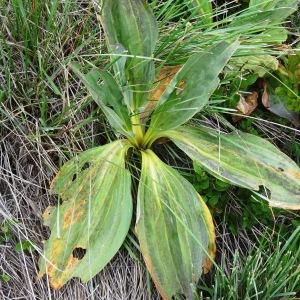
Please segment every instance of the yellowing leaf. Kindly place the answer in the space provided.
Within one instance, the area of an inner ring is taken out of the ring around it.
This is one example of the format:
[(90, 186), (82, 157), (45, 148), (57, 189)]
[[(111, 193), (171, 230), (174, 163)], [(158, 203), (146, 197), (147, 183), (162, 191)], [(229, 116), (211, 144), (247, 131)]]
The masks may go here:
[(144, 260), (155, 284), (163, 299), (167, 300), (178, 294), (184, 294), (188, 300), (192, 298), (193, 285), (197, 282), (202, 272), (202, 267), (209, 269), (207, 263), (203, 266), (206, 256), (214, 253), (214, 227), (210, 213), (208, 209), (191, 184), (175, 170), (165, 164), (150, 150), (142, 151), (142, 169), (138, 192), (138, 205), (136, 230)]
[(85, 151), (72, 159), (63, 166), (53, 182), (53, 190), (59, 194), (62, 204), (57, 207), (49, 207), (44, 214), (44, 223), (51, 229), (51, 236), (45, 243), (43, 256), (39, 259), (40, 277), (47, 274), (50, 279), (51, 286), (57, 290), (73, 277), (79, 277), (86, 282), (98, 273), (112, 258), (121, 246), (128, 232), (132, 215), (131, 184), (131, 178), (129, 173), (125, 168), (125, 155), (129, 147), (126, 141), (117, 141), (110, 144)]
[(209, 242), (208, 243), (208, 254), (205, 259), (202, 266), (203, 270), (203, 273), (206, 274), (210, 271), (213, 265), (213, 260), (215, 257), (216, 253), (216, 249), (215, 238), (216, 240), (215, 234), (215, 230), (212, 217), (210, 212), (204, 201), (200, 195), (199, 196), (200, 205), (201, 205), (203, 209), (203, 216), (207, 225)]
[(235, 185), (250, 189), (258, 192), (261, 188), (265, 193), (265, 197), (271, 206), (290, 209), (300, 209), (300, 170), (296, 163), (274, 146), (266, 140), (256, 136), (238, 131), (227, 134), (202, 126), (198, 126), (194, 128), (181, 126), (178, 130), (169, 131), (166, 135), (182, 150), (193, 160), (197, 162), (216, 177), (230, 182)]

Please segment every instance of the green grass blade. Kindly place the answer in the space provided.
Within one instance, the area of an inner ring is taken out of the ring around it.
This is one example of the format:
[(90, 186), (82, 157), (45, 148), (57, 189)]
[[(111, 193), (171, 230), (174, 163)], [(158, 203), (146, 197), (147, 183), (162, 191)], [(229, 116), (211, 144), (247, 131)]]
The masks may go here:
[(193, 13), (198, 13), (201, 17), (199, 21), (201, 21), (205, 23), (206, 24), (212, 24), (213, 21), (212, 16), (213, 12), (212, 3), (210, 0), (190, 0), (187, 4), (192, 10)]

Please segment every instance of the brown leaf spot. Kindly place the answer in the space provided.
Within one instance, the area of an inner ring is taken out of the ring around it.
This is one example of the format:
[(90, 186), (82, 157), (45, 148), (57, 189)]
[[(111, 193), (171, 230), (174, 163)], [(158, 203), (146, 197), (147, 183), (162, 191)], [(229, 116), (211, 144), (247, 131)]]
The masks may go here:
[(48, 206), (44, 212), (42, 216), (42, 217), (45, 223), (46, 222), (49, 220), (49, 219), (54, 208), (55, 210), (55, 207), (53, 206)]
[[(53, 279), (51, 278), (55, 277), (55, 273), (58, 269), (56, 263), (56, 261), (59, 256), (64, 249), (62, 240), (58, 239), (57, 239), (53, 241), (53, 247), (51, 248), (51, 252), (48, 256), (47, 260), (45, 260), (45, 264), (46, 272), (44, 271), (40, 270), (38, 274), (38, 278), (41, 279), (45, 273), (47, 273), (50, 279)], [(52, 285), (55, 289), (56, 288), (54, 284), (53, 286), (51, 281), (51, 287)], [(63, 285), (56, 287), (58, 288), (62, 286)]]
[(162, 94), (163, 94), (166, 89), (166, 88), (176, 74), (182, 66), (180, 65), (178, 66), (166, 66), (162, 68), (159, 75), (158, 75), (156, 88), (150, 93), (149, 101), (145, 109), (145, 111), (142, 115), (142, 119), (148, 117), (155, 107)]
[(47, 273), (50, 279), (50, 283), (51, 287), (55, 288), (53, 289), (58, 289), (62, 287), (63, 284), (60, 283), (59, 280), (56, 280), (55, 275), (55, 271), (57, 270), (57, 266), (53, 264), (48, 263), (50, 264), (47, 265)]
[(56, 289), (60, 289), (65, 283), (69, 278), (69, 276), (72, 271), (77, 265), (79, 261), (79, 260), (71, 255), (68, 259), (65, 267), (63, 272), (58, 275), (56, 273), (55, 275), (56, 267), (54, 264), (49, 264), (47, 267), (48, 276), (50, 277), (50, 284), (52, 288)]
[(213, 255), (209, 253), (211, 257), (211, 258), (207, 256), (204, 260), (203, 263), (202, 267), (204, 275), (205, 274), (206, 274), (212, 269), (213, 265), (213, 260), (212, 260), (215, 255), (215, 252)]
[(208, 258), (210, 257), (206, 257), (203, 263), (202, 267), (203, 269), (203, 273), (206, 274), (210, 271), (213, 265), (212, 261)]
[(179, 95), (180, 93), (183, 89), (185, 85), (185, 81), (183, 80), (181, 80), (176, 87), (176, 95)]
[(298, 170), (292, 169), (287, 169), (285, 173), (291, 177), (295, 179), (300, 180), (300, 172)]
[(49, 262), (47, 266), (47, 273), (49, 277), (53, 277), (56, 269), (57, 269), (56, 265), (52, 264), (54, 263)]
[(84, 209), (85, 207), (86, 202), (85, 200), (81, 200), (74, 206), (68, 208), (65, 213), (64, 216), (63, 228), (65, 229), (79, 220), (83, 215), (85, 211)]
[(52, 250), (50, 256), (50, 261), (52, 262), (56, 260), (64, 249), (63, 241), (61, 239), (57, 239), (53, 241), (53, 245)]
[(147, 268), (149, 272), (151, 275), (153, 281), (155, 285), (155, 286), (163, 300), (168, 300), (170, 299), (166, 293), (165, 292), (160, 285), (160, 284), (155, 271), (154, 270), (150, 257), (144, 253), (143, 252), (143, 257)]
[(171, 81), (175, 75), (180, 69), (182, 66), (180, 65), (178, 66), (166, 66), (162, 68), (159, 75), (157, 80), (158, 84), (156, 88), (150, 95), (150, 99), (153, 101), (158, 101), (161, 96), (164, 92), (166, 88)]
[(203, 273), (206, 274), (210, 271), (213, 265), (213, 261), (215, 257), (216, 253), (216, 246), (214, 242), (211, 242), (208, 247), (208, 255), (205, 259), (202, 266), (203, 270)]
[(79, 261), (78, 258), (77, 258), (72, 255), (71, 255), (68, 260), (66, 265), (65, 270), (69, 272), (72, 269), (77, 265)]
[(61, 288), (64, 284), (64, 283), (60, 278), (58, 279), (50, 276), (50, 284), (53, 289), (57, 289), (56, 290)]
[(61, 288), (62, 286), (62, 285), (59, 281), (51, 280), (50, 279), (50, 284), (53, 289), (57, 290)]

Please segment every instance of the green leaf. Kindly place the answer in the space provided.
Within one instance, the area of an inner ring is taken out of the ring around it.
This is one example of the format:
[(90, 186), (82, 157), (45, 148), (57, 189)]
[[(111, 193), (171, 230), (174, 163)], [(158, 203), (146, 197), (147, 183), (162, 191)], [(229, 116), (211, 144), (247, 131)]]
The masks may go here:
[[(299, 126), (300, 122), (300, 113), (299, 115), (300, 107), (300, 94), (299, 97), (293, 95), (289, 95), (289, 89), (284, 86), (280, 83), (280, 85), (275, 89), (271, 82), (269, 85), (270, 78), (267, 82), (269, 84), (267, 88), (268, 94), (268, 110), (276, 115), (286, 119), (293, 123), (295, 126)], [(293, 104), (295, 109), (299, 112), (294, 111), (288, 107), (288, 103)]]
[(18, 222), (12, 219), (7, 219), (1, 224), (0, 229), (0, 243), (9, 241), (13, 239), (13, 231), (12, 229), (14, 225), (18, 223)]
[(128, 108), (124, 105), (125, 99), (121, 90), (119, 86), (112, 75), (108, 72), (106, 71), (97, 70), (98, 73), (103, 82), (103, 83), (100, 87), (102, 90), (104, 95), (103, 99), (105, 99), (106, 105), (112, 106), (114, 110), (124, 123), (125, 125), (126, 131), (130, 132), (131, 130), (131, 122), (130, 120)]
[(4, 91), (0, 89), (0, 104), (3, 103), (6, 97), (6, 93)]
[(12, 279), (12, 277), (6, 273), (2, 273), (1, 275), (0, 273), (0, 281), (7, 283)]
[(207, 177), (207, 179), (202, 181), (198, 181), (194, 186), (198, 192), (208, 189), (210, 185), (209, 179)]
[(59, 288), (73, 277), (79, 277), (85, 283), (98, 273), (112, 258), (121, 246), (128, 232), (132, 216), (131, 181), (130, 173), (125, 168), (125, 155), (130, 146), (127, 141), (121, 140), (103, 146), (90, 149), (78, 155), (65, 164), (55, 178), (52, 184), (54, 192), (58, 193), (63, 203), (57, 207), (49, 207), (44, 214), (44, 223), (51, 228), (51, 237), (45, 242), (44, 255), (39, 259), (40, 277), (46, 273), (50, 278), (50, 282), (53, 288)]
[(125, 71), (125, 67), (127, 59), (127, 50), (121, 45), (117, 44), (113, 49), (109, 49), (113, 56), (111, 57), (111, 61), (115, 75), (121, 86), (126, 86), (127, 81)]
[(195, 160), (211, 173), (222, 180), (228, 180), (230, 183), (256, 191), (263, 187), (267, 189), (272, 194), (266, 198), (272, 206), (290, 209), (300, 209), (300, 170), (296, 163), (266, 140), (256, 136), (238, 131), (227, 134), (202, 126), (195, 128), (181, 126), (178, 130), (169, 131), (166, 135), (182, 150), (193, 160)]
[[(79, 68), (77, 64), (70, 64), (71, 68), (82, 81), (90, 93), (95, 102), (99, 105), (103, 112), (106, 116), (112, 127), (113, 127), (119, 132), (125, 135), (125, 136), (129, 136), (132, 130), (131, 123), (128, 111), (124, 103), (124, 98), (122, 92), (119, 87), (114, 78), (108, 72), (97, 69), (93, 69), (86, 74), (82, 73)], [(102, 81), (102, 86), (97, 82), (101, 79)]]
[(268, 72), (272, 71), (277, 70), (277, 69), (279, 65), (279, 61), (274, 57), (270, 55), (256, 55), (258, 56), (253, 56), (237, 57), (232, 60), (233, 63), (238, 67), (239, 71), (250, 71), (256, 74), (260, 77), (262, 77)]
[(278, 26), (280, 27), (273, 29), (269, 29), (264, 31), (260, 34), (257, 35), (257, 39), (261, 40), (259, 41), (261, 42), (277, 44), (280, 44), (286, 41), (288, 37), (288, 31), (284, 28), (282, 26)]
[(180, 126), (191, 118), (207, 104), (210, 97), (219, 84), (219, 80), (218, 76), (233, 54), (238, 47), (238, 41), (231, 44), (225, 42), (221, 42), (208, 49), (203, 53), (197, 53), (192, 56), (175, 76), (170, 83), (161, 97), (157, 107), (151, 116), (150, 132), (161, 131), (174, 128)]
[[(300, 2), (299, 0), (263, 0), (265, 1), (257, 0), (250, 0), (249, 4), (249, 8), (253, 8), (257, 10), (270, 10), (275, 9), (273, 10), (285, 8), (286, 12), (286, 14), (290, 14), (294, 11), (296, 10), (297, 6)], [(284, 19), (289, 16), (290, 15), (286, 15), (286, 17)]]
[(163, 299), (169, 299), (179, 293), (183, 294), (189, 299), (191, 299), (193, 284), (197, 282), (202, 271), (202, 266), (208, 253), (213, 257), (214, 247), (214, 228), (210, 212), (203, 201), (190, 183), (186, 180), (176, 171), (162, 162), (151, 150), (142, 151), (142, 169), (138, 192), (138, 201), (136, 230), (145, 262), (155, 284)]
[[(147, 94), (155, 77), (155, 73), (154, 62), (152, 58), (157, 39), (158, 31), (156, 21), (152, 11), (146, 2), (142, 0), (117, 0), (119, 1), (104, 0), (102, 11), (101, 22), (105, 31), (109, 49), (112, 54), (120, 52), (118, 48), (124, 48), (128, 55), (125, 66), (125, 76), (134, 91), (131, 107), (135, 110), (143, 106), (147, 100)], [(115, 68), (115, 71), (124, 73), (123, 67), (123, 61)]]
[(220, 196), (219, 194), (216, 194), (212, 195), (210, 198), (209, 196), (208, 203), (211, 207), (214, 207), (218, 204)]
[(25, 241), (22, 241), (16, 244), (15, 249), (18, 252), (28, 251), (33, 250), (35, 249), (33, 244), (32, 242), (28, 240), (23, 240)]
[(213, 22), (212, 17), (213, 12), (212, 7), (212, 2), (209, 0), (190, 0), (187, 4), (190, 9), (192, 9), (198, 13), (201, 17), (200, 21), (202, 21), (206, 24), (210, 24)]
[(255, 0), (249, 2), (249, 8), (240, 14), (240, 16), (245, 16), (242, 18), (235, 18), (230, 24), (230, 26), (251, 26), (251, 24), (259, 24), (262, 26), (263, 24), (267, 25), (268, 24), (279, 24), (283, 21), (289, 16), (297, 10), (297, 7), (300, 2), (299, 0), (267, 0), (265, 1)]

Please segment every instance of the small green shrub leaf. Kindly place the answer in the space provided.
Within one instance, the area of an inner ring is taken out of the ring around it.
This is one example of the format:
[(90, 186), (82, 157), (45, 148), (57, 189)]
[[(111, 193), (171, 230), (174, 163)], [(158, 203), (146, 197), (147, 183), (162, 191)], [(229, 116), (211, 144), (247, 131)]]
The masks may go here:
[(271, 206), (292, 209), (300, 209), (300, 170), (296, 163), (266, 140), (256, 136), (238, 131), (228, 134), (222, 133), (216, 130), (201, 126), (195, 128), (182, 126), (178, 129), (167, 133), (167, 135), (172, 141), (192, 159), (196, 161), (203, 166), (206, 170), (222, 180), (228, 180), (230, 183), (256, 191), (262, 190), (266, 192), (266, 198)]
[(24, 240), (19, 242), (15, 245), (15, 249), (17, 252), (30, 251), (35, 249), (35, 248), (32, 242), (28, 240)]
[(0, 281), (7, 283), (12, 279), (12, 277), (6, 273), (2, 273), (1, 275), (0, 273)]
[(260, 77), (262, 77), (268, 72), (270, 72), (278, 69), (279, 63), (279, 61), (274, 57), (270, 55), (259, 55), (255, 56), (252, 56), (236, 57), (232, 59), (232, 61), (238, 68), (240, 70), (244, 72), (250, 71), (251, 73), (255, 74)]
[(161, 97), (155, 110), (152, 115), (150, 127), (149, 131), (162, 131), (168, 129), (172, 129), (181, 125), (190, 119), (206, 105), (212, 93), (217, 87), (219, 83), (218, 76), (225, 66), (235, 51), (238, 47), (239, 43), (235, 42), (231, 44), (225, 42), (221, 42), (208, 49), (203, 53), (195, 53), (178, 72), (172, 80)]
[[(155, 77), (154, 61), (151, 59), (155, 48), (158, 32), (156, 21), (152, 11), (144, 0), (120, 0), (118, 1), (104, 0), (101, 17), (101, 21), (105, 31), (108, 45), (112, 54), (119, 52), (117, 48), (124, 48), (127, 52), (128, 57), (126, 61), (125, 68), (126, 77), (130, 85), (134, 92), (131, 105), (134, 110), (140, 108), (146, 103), (147, 99), (146, 95), (149, 91), (152, 83)], [(119, 63), (118, 72), (122, 72), (122, 62)]]
[(177, 294), (184, 294), (187, 299), (191, 299), (193, 284), (197, 282), (202, 272), (202, 265), (206, 272), (210, 267), (206, 260), (207, 254), (214, 256), (214, 227), (210, 213), (204, 202), (199, 196), (191, 184), (186, 180), (175, 170), (165, 164), (150, 150), (142, 151), (142, 168), (139, 186), (136, 230), (145, 262), (155, 284), (163, 299), (169, 299)]
[(125, 168), (125, 155), (130, 145), (125, 141), (117, 141), (106, 145), (90, 149), (73, 158), (62, 167), (52, 183), (53, 191), (59, 194), (62, 204), (57, 207), (49, 207), (44, 214), (44, 224), (50, 227), (51, 235), (44, 245), (44, 255), (39, 259), (40, 276), (47, 274), (50, 279), (51, 287), (58, 289), (73, 277), (79, 277), (86, 282), (98, 273), (112, 258), (121, 246), (128, 232), (132, 216), (131, 181), (130, 173)]

